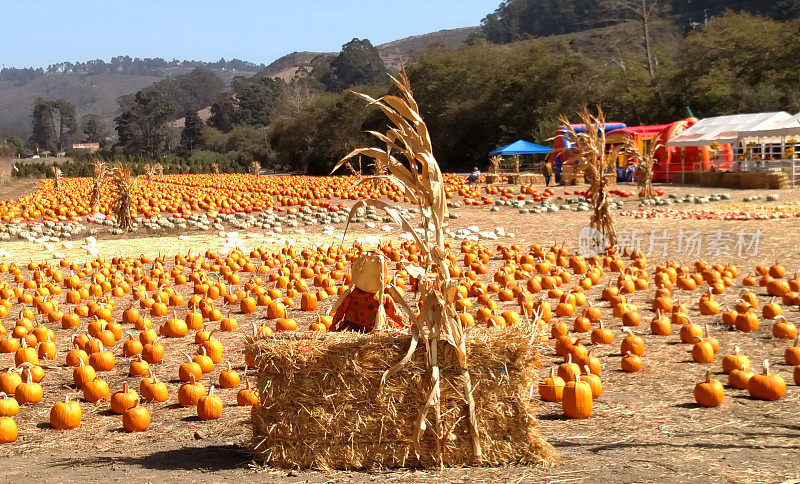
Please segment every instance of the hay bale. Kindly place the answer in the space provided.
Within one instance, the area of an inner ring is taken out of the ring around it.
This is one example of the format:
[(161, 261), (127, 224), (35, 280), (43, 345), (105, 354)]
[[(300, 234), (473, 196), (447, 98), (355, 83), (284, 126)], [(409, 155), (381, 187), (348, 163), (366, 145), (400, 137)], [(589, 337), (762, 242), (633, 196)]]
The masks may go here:
[(487, 174), (486, 177), (486, 184), (493, 184), (497, 183), (501, 181), (501, 176), (498, 174)]
[(768, 188), (766, 173), (760, 172), (739, 172), (740, 177), (739, 186), (743, 188), (752, 189), (763, 189)]
[(706, 187), (716, 187), (721, 186), (722, 183), (723, 173), (718, 171), (707, 171), (699, 173), (699, 185)]
[[(700, 172), (696, 171), (688, 171), (683, 174), (677, 173), (675, 175), (676, 183), (682, 183), (688, 185), (699, 185), (700, 181)], [(683, 178), (683, 182), (681, 181)]]
[[(246, 350), (258, 366), (258, 388), (263, 404), (252, 412), (254, 434), (252, 448), (255, 458), (266, 465), (287, 468), (354, 469), (438, 466), (432, 413), (427, 428), (420, 441), (420, 455), (416, 457), (412, 444), (413, 429), (429, 388), (430, 377), (425, 360), (426, 353), (421, 343), (411, 361), (381, 387), (381, 375), (404, 356), (411, 342), (410, 335), (394, 331), (367, 334), (301, 332), (249, 340)], [(474, 461), (461, 374), (452, 347), (441, 343), (440, 350), (442, 422), (445, 434), (442, 456), (444, 466), (497, 465), (510, 463), (547, 464), (554, 460), (555, 452), (539, 433), (530, 392), (537, 383), (535, 363), (539, 356), (539, 346), (521, 331), (474, 328), (467, 333), (467, 360), (472, 381), (483, 461)]]
[(768, 188), (773, 189), (780, 189), (789, 188), (791, 185), (788, 173), (780, 172), (771, 172), (766, 174), (766, 178), (765, 182)]
[(507, 180), (508, 184), (519, 184), (520, 176), (519, 174), (508, 174), (507, 176)]
[(722, 178), (721, 186), (729, 188), (740, 188), (740, 177), (738, 173), (734, 172), (724, 172)]
[(545, 180), (544, 175), (540, 174), (534, 174), (526, 173), (524, 174), (520, 174), (519, 183), (523, 185), (545, 185)]

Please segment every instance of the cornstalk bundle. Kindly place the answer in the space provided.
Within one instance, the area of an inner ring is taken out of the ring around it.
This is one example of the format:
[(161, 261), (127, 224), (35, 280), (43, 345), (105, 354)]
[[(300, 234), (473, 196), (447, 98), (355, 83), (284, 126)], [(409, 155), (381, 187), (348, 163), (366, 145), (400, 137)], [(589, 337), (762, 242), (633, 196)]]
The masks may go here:
[(157, 169), (155, 164), (149, 164), (149, 163), (144, 165), (144, 176), (148, 183), (149, 184), (152, 180), (152, 179), (157, 173)]
[[(407, 77), (404, 72), (399, 80), (391, 78), (401, 96), (386, 95), (378, 99), (356, 92), (359, 97), (376, 106), (389, 118), (392, 126), (386, 133), (369, 132), (386, 144), (386, 149), (374, 148), (357, 149), (346, 156), (335, 166), (334, 171), (355, 156), (362, 155), (375, 159), (377, 165), (386, 166), (390, 174), (369, 177), (364, 180), (384, 180), (402, 188), (406, 197), (420, 208), (422, 235), (418, 233), (409, 221), (402, 217), (393, 206), (379, 200), (359, 200), (351, 209), (351, 218), (362, 207), (373, 206), (386, 212), (413, 237), (420, 250), (420, 265), (405, 265), (407, 272), (419, 281), (419, 315), (415, 314), (392, 285), (388, 289), (412, 324), (411, 331), (412, 339), (406, 355), (396, 364), (385, 372), (381, 380), (383, 385), (410, 361), (420, 340), (425, 346), (430, 377), (428, 396), (416, 418), (413, 437), (414, 451), (419, 455), (419, 442), (426, 429), (432, 429), (436, 443), (436, 459), (441, 465), (445, 433), (442, 424), (442, 411), (440, 402), (439, 343), (443, 342), (452, 347), (457, 356), (463, 384), (463, 393), (467, 406), (467, 415), (475, 460), (481, 462), (482, 455), (471, 380), (466, 359), (467, 355), (465, 333), (456, 313), (454, 302), (458, 281), (451, 278), (446, 261), (443, 226), (447, 217), (447, 204), (442, 174), (433, 154), (427, 126), (421, 117)], [(393, 153), (402, 155), (404, 162), (396, 158)], [(428, 424), (432, 414), (433, 426)]]
[(103, 184), (105, 183), (106, 175), (106, 164), (96, 158), (93, 162), (93, 181), (90, 204), (94, 207), (99, 203)]
[(52, 168), (52, 172), (54, 176), (54, 188), (56, 192), (60, 191), (61, 185), (62, 170), (58, 167), (54, 166)]
[(489, 159), (489, 167), (488, 174), (500, 174), (500, 165), (502, 161), (502, 156), (497, 155)]
[(217, 163), (212, 163), (210, 169), (211, 173), (214, 174), (219, 174), (219, 168)]
[(130, 166), (124, 166), (118, 162), (112, 171), (114, 185), (117, 190), (117, 195), (112, 205), (112, 208), (117, 220), (119, 228), (129, 232), (132, 225), (132, 219), (130, 213), (132, 205), (132, 191), (135, 184), (135, 180), (132, 176), (132, 170)]
[(611, 167), (615, 166), (616, 160), (624, 147), (618, 145), (606, 152), (605, 116), (602, 110), (598, 105), (597, 115), (592, 115), (588, 108), (584, 108), (583, 112), (578, 113), (580, 119), (586, 128), (586, 132), (576, 132), (568, 118), (564, 115), (559, 115), (559, 123), (565, 127), (566, 133), (557, 135), (566, 141), (565, 146), (573, 146), (569, 148), (563, 148), (558, 150), (565, 154), (565, 163), (577, 163), (576, 173), (583, 173), (589, 181), (592, 211), (590, 226), (604, 234), (608, 243), (615, 246), (617, 238), (610, 210), (605, 173)]
[(260, 175), (259, 174), (261, 168), (261, 164), (257, 161), (253, 161), (250, 165), (250, 174), (254, 176)]
[(651, 140), (650, 144), (640, 149), (632, 136), (626, 136), (623, 149), (629, 154), (637, 158), (639, 162), (636, 168), (637, 182), (640, 198), (644, 200), (654, 198), (654, 194), (652, 186), (653, 169), (656, 152), (664, 146), (659, 136)]

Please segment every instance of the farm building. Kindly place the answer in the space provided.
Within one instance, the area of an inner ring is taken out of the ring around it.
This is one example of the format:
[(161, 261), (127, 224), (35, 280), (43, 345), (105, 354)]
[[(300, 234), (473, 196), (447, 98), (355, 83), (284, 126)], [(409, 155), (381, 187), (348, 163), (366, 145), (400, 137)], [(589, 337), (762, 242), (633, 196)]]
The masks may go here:
[(800, 114), (793, 116), (786, 112), (777, 112), (742, 114), (716, 117), (703, 119), (676, 137), (667, 142), (667, 147), (684, 153), (690, 150), (712, 149), (711, 164), (688, 163), (684, 161), (673, 173), (681, 173), (684, 179), (686, 172), (713, 170), (732, 170), (750, 172), (786, 172), (793, 184), (799, 168), (797, 150), (800, 146)]

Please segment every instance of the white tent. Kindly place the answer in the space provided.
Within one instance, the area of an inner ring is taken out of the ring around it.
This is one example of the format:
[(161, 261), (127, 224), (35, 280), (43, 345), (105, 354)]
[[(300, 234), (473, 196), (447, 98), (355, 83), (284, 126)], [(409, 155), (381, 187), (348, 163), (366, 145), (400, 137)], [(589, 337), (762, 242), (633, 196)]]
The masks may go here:
[(768, 125), (755, 129), (740, 131), (739, 136), (740, 139), (772, 138), (774, 139), (790, 137), (800, 137), (800, 113), (786, 119), (782, 119)]
[(714, 143), (725, 144), (736, 142), (740, 136), (740, 132), (751, 131), (757, 131), (773, 125), (779, 122), (793, 118), (789, 113), (783, 111), (779, 112), (745, 114), (722, 116), (702, 119), (684, 132), (667, 142), (667, 147), (697, 147), (710, 145)]

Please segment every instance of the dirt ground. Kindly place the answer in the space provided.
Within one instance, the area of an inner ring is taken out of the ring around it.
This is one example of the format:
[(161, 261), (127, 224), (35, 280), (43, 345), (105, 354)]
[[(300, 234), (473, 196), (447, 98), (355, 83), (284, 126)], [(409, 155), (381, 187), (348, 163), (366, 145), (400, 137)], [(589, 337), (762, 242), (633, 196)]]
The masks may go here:
[(40, 181), (33, 179), (23, 179), (13, 178), (0, 184), (0, 200), (16, 199), (35, 192), (40, 185)]
[[(647, 342), (642, 371), (631, 375), (619, 369), (620, 320), (613, 317), (607, 303), (601, 304), (604, 323), (615, 331), (615, 344), (593, 351), (602, 361), (603, 394), (594, 402), (593, 416), (586, 420), (565, 420), (559, 404), (542, 402), (539, 408), (540, 430), (559, 453), (562, 461), (549, 468), (518, 466), (437, 471), (327, 472), (264, 469), (253, 464), (247, 450), (250, 439), (249, 409), (235, 406), (235, 390), (221, 390), (225, 406), (222, 420), (206, 422), (197, 419), (193, 408), (185, 409), (175, 404), (177, 366), (183, 361), (181, 351), (195, 351), (187, 341), (166, 341), (166, 358), (156, 374), (169, 384), (170, 400), (163, 404), (147, 404), (153, 420), (150, 431), (139, 434), (123, 433), (120, 419), (106, 407), (81, 402), (84, 418), (79, 429), (69, 432), (54, 431), (47, 422), (51, 404), (65, 395), (77, 399), (82, 395), (71, 383), (72, 368), (62, 366), (66, 350), (62, 345), (46, 379), (44, 402), (23, 408), (17, 418), (21, 438), (14, 444), (0, 446), (2, 481), (77, 482), (121, 481), (166, 482), (224, 482), (231, 481), (312, 482), (431, 481), (442, 482), (785, 482), (800, 482), (800, 421), (797, 417), (800, 389), (792, 383), (791, 367), (783, 364), (783, 351), (790, 343), (770, 337), (770, 322), (762, 319), (759, 331), (749, 334), (727, 330), (717, 316), (700, 317), (697, 307), (698, 293), (672, 292), (689, 306), (695, 322), (708, 323), (711, 335), (720, 340), (720, 350), (714, 362), (705, 366), (691, 361), (690, 345), (681, 344), (675, 325), (671, 337), (650, 335), (652, 288), (632, 298), (641, 308), (642, 324), (635, 330)], [(708, 262), (737, 263), (740, 273), (735, 286), (717, 298), (723, 306), (732, 306), (741, 290), (740, 279), (760, 263), (782, 262), (789, 276), (799, 269), (800, 247), (794, 239), (800, 231), (800, 218), (740, 221), (628, 217), (615, 212), (618, 230), (641, 230), (643, 252), (648, 252), (650, 231), (667, 232), (666, 256), (661, 245), (648, 256), (648, 271), (664, 260), (695, 261), (697, 253), (678, 253), (679, 233), (699, 230), (704, 243), (698, 255)], [(450, 225), (453, 230), (477, 225), (482, 230), (500, 227), (516, 236), (481, 242), (489, 246), (563, 243), (569, 250), (576, 250), (579, 230), (588, 223), (589, 212), (563, 211), (545, 214), (522, 214), (509, 206), (493, 212), (487, 207), (460, 207)], [(708, 410), (693, 403), (692, 389), (708, 367), (715, 378), (727, 383), (719, 362), (737, 344), (757, 368), (765, 357), (787, 382), (787, 394), (777, 402), (754, 401), (746, 392), (726, 387), (723, 406)], [(223, 239), (207, 234), (189, 234), (188, 241), (176, 236), (128, 241), (99, 240), (100, 256), (183, 253), (190, 247), (196, 252), (222, 247)], [(776, 203), (748, 202), (772, 212), (778, 204), (797, 212), (800, 189), (776, 191), (707, 189), (695, 187), (667, 187), (668, 195), (730, 193), (733, 200), (701, 205), (677, 204), (667, 208), (675, 210), (707, 210), (737, 202), (747, 195), (774, 193), (781, 197)], [(218, 334), (234, 367), (243, 374), (241, 351), (250, 322), (260, 318), (259, 312), (251, 316), (236, 315), (239, 331)], [(757, 253), (750, 247), (737, 254), (735, 233), (761, 231)], [(34, 256), (37, 250), (16, 242), (1, 245), (22, 262)], [(310, 229), (300, 244), (339, 242)], [(128, 377), (115, 371), (103, 376), (114, 393)], [(734, 234), (726, 246), (709, 251), (707, 241), (721, 234)], [(607, 274), (587, 295), (596, 302), (603, 287), (617, 276)], [(561, 360), (548, 353), (543, 360), (542, 375)], [(798, 322), (799, 308), (786, 306), (782, 309), (789, 321)], [(117, 352), (117, 369), (126, 369), (130, 360)], [(0, 354), (0, 369), (14, 362), (10, 354)], [(77, 249), (67, 257), (82, 261), (89, 257)], [(770, 301), (763, 288), (756, 288), (761, 305)], [(636, 210), (639, 202), (626, 198), (624, 210)], [(73, 332), (54, 327), (59, 342)], [(18, 310), (15, 306), (4, 323), (8, 330)], [(352, 237), (367, 233), (363, 227), (353, 227)], [(219, 373), (218, 367), (204, 381), (215, 382)], [(309, 317), (293, 314), (304, 328)], [(255, 246), (265, 243), (256, 238), (244, 241)], [(397, 237), (396, 231), (382, 236)]]

